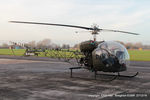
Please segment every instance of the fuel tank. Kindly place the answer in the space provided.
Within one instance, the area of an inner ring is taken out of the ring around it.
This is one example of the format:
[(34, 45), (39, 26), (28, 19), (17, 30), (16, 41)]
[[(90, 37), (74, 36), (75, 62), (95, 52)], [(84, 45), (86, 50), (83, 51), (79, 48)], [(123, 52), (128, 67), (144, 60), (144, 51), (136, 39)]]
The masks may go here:
[(96, 47), (97, 49), (98, 43), (97, 41), (89, 40), (87, 41), (83, 41), (85, 42), (80, 43), (80, 48), (81, 52), (92, 52)]

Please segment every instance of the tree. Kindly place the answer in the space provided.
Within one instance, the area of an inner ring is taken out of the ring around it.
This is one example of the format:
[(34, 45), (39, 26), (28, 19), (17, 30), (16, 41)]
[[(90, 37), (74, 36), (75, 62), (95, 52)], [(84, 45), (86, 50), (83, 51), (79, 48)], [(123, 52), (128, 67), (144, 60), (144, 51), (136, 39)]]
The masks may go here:
[(129, 49), (133, 49), (133, 44), (129, 42), (125, 44), (126, 48)]
[(70, 45), (68, 44), (63, 44), (62, 47), (62, 49), (69, 49), (70, 47)]
[(49, 39), (43, 39), (45, 40), (40, 41), (37, 43), (37, 47), (42, 48), (46, 48), (51, 46), (51, 40)]
[(73, 48), (78, 50), (80, 48), (80, 44), (75, 44), (73, 47)]
[(33, 48), (36, 47), (36, 42), (34, 41), (32, 41), (27, 44), (28, 46)]
[(137, 44), (136, 42), (134, 46), (136, 49), (143, 48), (143, 46), (141, 42), (138, 42)]
[(2, 46), (3, 47), (8, 47), (8, 44), (7, 43), (3, 43)]

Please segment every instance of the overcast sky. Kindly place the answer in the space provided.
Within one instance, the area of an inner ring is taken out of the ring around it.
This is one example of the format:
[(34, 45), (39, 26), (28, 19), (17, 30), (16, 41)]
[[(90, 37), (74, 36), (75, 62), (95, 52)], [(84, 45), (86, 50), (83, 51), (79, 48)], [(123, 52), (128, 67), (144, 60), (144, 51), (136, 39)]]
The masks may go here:
[[(95, 24), (99, 25), (99, 28), (112, 29), (122, 30), (124, 31), (135, 32), (141, 34), (138, 36), (131, 35), (120, 33), (101, 32), (98, 36), (96, 40), (117, 40), (125, 42), (141, 42), (145, 44), (150, 44), (150, 0), (0, 0), (0, 41), (10, 41), (8, 40), (17, 41), (26, 41), (37, 40), (35, 41), (41, 40), (45, 38), (50, 38), (53, 43), (63, 44), (64, 43), (70, 44), (72, 45), (80, 42), (85, 40), (92, 39), (92, 35), (84, 30), (79, 29), (59, 27), (51, 26), (34, 25), (18, 24), (10, 23), (7, 21), (13, 20), (28, 21), (56, 23), (76, 25), (91, 27), (91, 25)], [(75, 33), (75, 31), (79, 31), (79, 34)]]

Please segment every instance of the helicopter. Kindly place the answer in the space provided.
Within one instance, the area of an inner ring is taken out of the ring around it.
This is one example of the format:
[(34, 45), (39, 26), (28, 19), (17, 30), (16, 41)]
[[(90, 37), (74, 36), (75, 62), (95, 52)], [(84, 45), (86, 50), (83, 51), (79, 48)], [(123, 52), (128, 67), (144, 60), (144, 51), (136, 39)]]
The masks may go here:
[[(127, 71), (127, 67), (129, 66), (129, 54), (126, 48), (120, 43), (113, 41), (96, 41), (96, 37), (99, 33), (103, 31), (114, 32), (124, 33), (134, 35), (138, 35), (140, 34), (136, 33), (124, 31), (117, 30), (105, 29), (100, 28), (96, 25), (92, 26), (94, 27), (90, 27), (71, 25), (63, 24), (45, 23), (34, 22), (16, 21), (9, 21), (12, 23), (32, 24), (45, 25), (60, 26), (64, 27), (77, 28), (86, 30), (90, 31), (93, 36), (93, 40), (91, 40), (85, 41), (80, 43), (80, 50), (83, 54), (84, 56), (80, 58), (79, 65), (80, 63), (80, 67), (71, 67), (70, 69), (70, 73), (71, 71), (70, 77), (72, 77), (73, 70), (76, 69), (80, 69), (82, 68), (87, 69), (93, 72), (94, 72), (95, 80), (97, 76), (98, 75), (114, 76), (113, 77), (111, 80), (117, 79), (115, 78), (119, 77), (126, 77), (130, 78), (134, 77), (138, 75), (138, 72), (137, 72), (133, 75), (121, 75), (120, 72)], [(118, 74), (98, 74), (99, 71), (100, 72), (116, 73)]]

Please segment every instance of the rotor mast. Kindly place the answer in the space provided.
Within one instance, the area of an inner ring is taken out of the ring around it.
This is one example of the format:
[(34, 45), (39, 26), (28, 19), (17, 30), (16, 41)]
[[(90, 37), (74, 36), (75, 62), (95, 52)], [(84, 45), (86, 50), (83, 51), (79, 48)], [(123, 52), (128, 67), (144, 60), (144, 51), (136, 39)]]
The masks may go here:
[(97, 33), (94, 29), (92, 33), (93, 37), (93, 41), (96, 41), (96, 35), (98, 35), (98, 31)]
[(94, 24), (96, 25), (93, 25), (93, 29), (92, 33), (93, 37), (93, 41), (96, 41), (96, 35), (98, 35), (100, 31), (98, 28), (98, 25)]
[(93, 41), (96, 41), (96, 34), (93, 34)]

